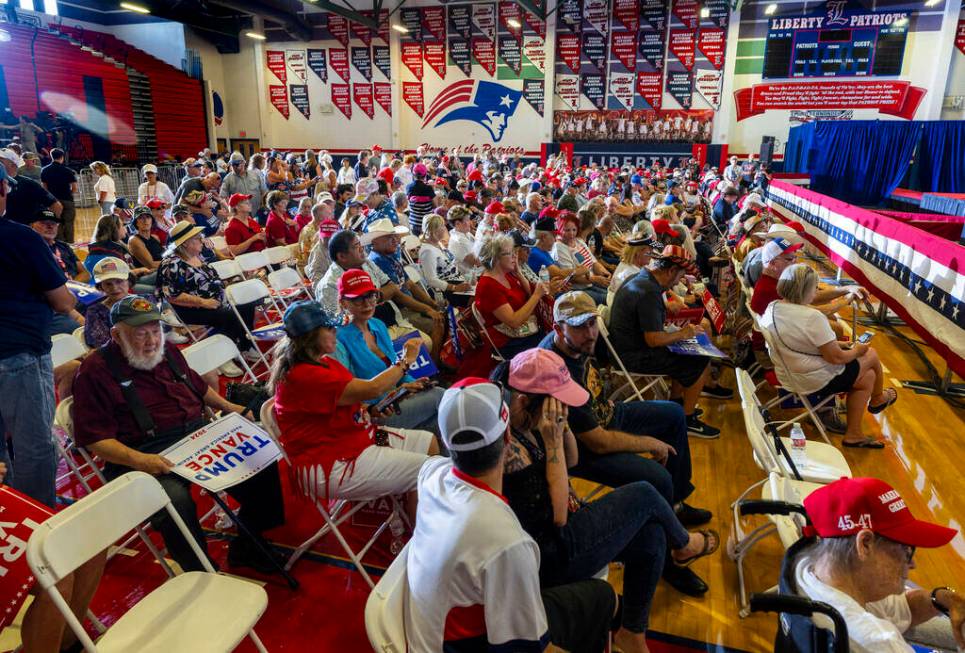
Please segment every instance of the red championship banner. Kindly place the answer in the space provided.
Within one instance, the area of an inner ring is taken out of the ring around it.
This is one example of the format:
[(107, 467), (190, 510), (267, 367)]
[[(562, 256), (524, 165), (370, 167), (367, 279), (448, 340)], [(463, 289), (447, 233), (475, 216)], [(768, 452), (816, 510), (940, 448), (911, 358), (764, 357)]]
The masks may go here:
[(662, 72), (638, 72), (636, 79), (636, 89), (638, 94), (653, 108), (658, 110), (662, 107), (663, 83), (663, 77)]
[(287, 76), (285, 52), (276, 50), (266, 50), (267, 67), (275, 76), (283, 84), (287, 83)]
[(725, 29), (714, 27), (712, 28), (704, 28), (700, 30), (697, 43), (697, 47), (700, 51), (716, 69), (720, 70), (723, 64), (725, 51)]
[(688, 71), (693, 69), (695, 54), (695, 32), (687, 29), (671, 29), (669, 39), (668, 50), (672, 52)]
[(348, 50), (345, 48), (329, 48), (329, 67), (338, 74), (339, 77), (346, 83), (350, 81), (349, 59)]
[(353, 86), (353, 95), (355, 103), (371, 120), (374, 115), (373, 93), (372, 85), (368, 83), (355, 83)]
[(423, 42), (423, 49), (424, 59), (426, 63), (441, 79), (445, 79), (447, 66), (445, 41), (433, 41), (427, 40)]
[(287, 89), (286, 85), (269, 85), (269, 95), (271, 104), (283, 115), (286, 120), (289, 118), (290, 112)]
[(639, 27), (639, 17), (638, 0), (613, 0), (613, 14), (620, 22), (625, 29), (634, 33), (638, 31)]
[(718, 302), (708, 290), (705, 289), (701, 297), (705, 310), (715, 329), (718, 334), (723, 332), (726, 316), (722, 308)]
[(353, 21), (350, 25), (352, 35), (353, 35), (360, 40), (367, 46), (371, 46), (372, 36), (372, 30), (366, 26)]
[(957, 26), (956, 43), (957, 48), (965, 55), (965, 19), (960, 19)]
[(696, 29), (698, 25), (698, 4), (697, 0), (673, 0), (672, 13), (688, 28), (692, 30)]
[(424, 103), (423, 86), (421, 82), (403, 82), (403, 86), (402, 91), (403, 99), (408, 106), (420, 117), (424, 117)]
[(420, 42), (404, 41), (401, 44), (401, 58), (402, 62), (409, 70), (416, 79), (421, 81), (423, 79), (422, 46)]
[(635, 67), (637, 42), (637, 31), (630, 32), (613, 32), (611, 35), (611, 50), (612, 56), (618, 60), (624, 67), (630, 71), (634, 71)]
[(523, 20), (520, 6), (514, 0), (501, 0), (498, 4), (498, 8), (499, 24), (501, 28), (514, 36), (519, 41), (522, 37), (522, 24)]
[(579, 34), (569, 34), (558, 30), (557, 43), (557, 57), (564, 64), (575, 74), (580, 73), (581, 38)]
[(0, 631), (10, 625), (18, 614), (21, 606), (27, 598), (35, 580), (28, 566), (26, 556), (26, 546), (32, 532), (52, 514), (50, 510), (22, 494), (5, 486), (0, 486), (0, 580)]
[(813, 110), (842, 109), (876, 109), (881, 113), (897, 116), (908, 120), (912, 119), (927, 90), (913, 86), (907, 81), (863, 81), (820, 81), (801, 83), (758, 84), (750, 88), (743, 88), (734, 92), (738, 121), (772, 110), (806, 109)]
[(496, 53), (495, 44), (492, 39), (485, 37), (473, 37), (471, 44), (473, 61), (484, 69), (490, 76), (494, 76), (496, 72)]
[(333, 83), (330, 86), (332, 103), (341, 111), (346, 118), (351, 119), (352, 113), (350, 91), (349, 84)]
[(390, 116), (392, 115), (391, 88), (391, 83), (375, 82), (373, 85), (373, 93), (375, 102)]
[(348, 22), (346, 18), (337, 14), (332, 13), (328, 13), (328, 30), (334, 39), (340, 43), (346, 48), (349, 43), (349, 29)]
[(446, 37), (445, 7), (423, 7), (422, 12), (423, 39), (431, 37), (431, 38), (440, 41), (444, 41)]
[(524, 12), (525, 22), (534, 33), (544, 40), (546, 37), (546, 22), (538, 18), (529, 12)]

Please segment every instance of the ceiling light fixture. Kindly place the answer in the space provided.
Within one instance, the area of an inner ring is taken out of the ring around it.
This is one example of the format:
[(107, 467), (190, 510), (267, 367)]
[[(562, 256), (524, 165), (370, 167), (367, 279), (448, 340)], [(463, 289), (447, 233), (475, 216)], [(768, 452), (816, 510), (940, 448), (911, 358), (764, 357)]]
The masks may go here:
[(146, 7), (136, 4), (128, 2), (121, 2), (119, 6), (123, 9), (133, 12), (143, 14), (151, 14), (150, 10)]
[(929, 7), (935, 6), (939, 4), (942, 0), (927, 0), (924, 4), (924, 6)]
[(700, 17), (703, 18), (709, 18), (710, 16), (710, 12), (709, 8), (702, 8), (700, 12)]
[(899, 27), (903, 27), (907, 25), (908, 25), (909, 21), (907, 17), (904, 17), (894, 21), (893, 25)]
[(508, 19), (506, 22), (508, 26), (517, 29), (521, 27), (521, 25), (519, 21), (515, 19)]
[(266, 40), (266, 36), (262, 34), (255, 32), (251, 31), (247, 31), (244, 35), (252, 39), (262, 41)]
[(777, 5), (776, 3), (772, 3), (768, 5), (767, 6), (764, 11), (765, 15), (771, 15), (775, 13), (777, 9)]
[(393, 24), (392, 29), (400, 33), (406, 34), (410, 31), (408, 28), (401, 24)]

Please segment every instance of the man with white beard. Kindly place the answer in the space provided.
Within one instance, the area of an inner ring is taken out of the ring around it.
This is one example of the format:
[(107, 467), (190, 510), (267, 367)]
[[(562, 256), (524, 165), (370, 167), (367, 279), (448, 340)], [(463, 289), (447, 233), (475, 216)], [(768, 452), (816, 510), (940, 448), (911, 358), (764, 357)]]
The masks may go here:
[[(74, 384), (74, 434), (76, 442), (106, 461), (105, 476), (114, 478), (132, 470), (142, 471), (156, 476), (201, 547), (205, 551), (205, 538), (197, 517), (197, 508), (191, 496), (191, 482), (170, 472), (173, 463), (159, 454), (206, 424), (205, 406), (217, 411), (242, 413), (246, 408), (229, 402), (209, 387), (201, 377), (191, 369), (177, 348), (165, 343), (160, 322), (162, 318), (157, 306), (142, 297), (130, 295), (111, 307), (111, 341), (85, 358), (77, 373)], [(258, 539), (263, 532), (285, 522), (277, 465), (273, 464), (253, 477), (227, 490), (240, 504), (239, 518)], [(161, 532), (171, 557), (186, 571), (204, 570), (188, 543), (164, 510), (152, 516), (152, 525)], [(239, 536), (228, 546), (228, 563), (233, 567), (248, 566), (265, 574), (277, 570), (254, 542)]]

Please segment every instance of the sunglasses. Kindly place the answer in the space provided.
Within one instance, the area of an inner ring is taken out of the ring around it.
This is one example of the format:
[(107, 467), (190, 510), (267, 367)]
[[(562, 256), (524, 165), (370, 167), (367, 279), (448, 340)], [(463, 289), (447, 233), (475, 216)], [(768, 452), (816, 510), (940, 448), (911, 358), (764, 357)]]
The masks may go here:
[(358, 297), (350, 298), (345, 298), (350, 302), (355, 305), (370, 304), (377, 304), (379, 297), (379, 293), (375, 292), (371, 292), (364, 295)]

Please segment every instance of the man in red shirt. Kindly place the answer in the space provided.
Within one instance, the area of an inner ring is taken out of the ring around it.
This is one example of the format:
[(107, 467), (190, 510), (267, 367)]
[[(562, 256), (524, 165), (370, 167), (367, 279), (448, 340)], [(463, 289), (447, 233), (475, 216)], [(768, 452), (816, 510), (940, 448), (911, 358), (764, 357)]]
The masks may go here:
[(804, 246), (802, 242), (793, 243), (783, 238), (775, 238), (764, 245), (761, 256), (763, 268), (761, 276), (755, 285), (751, 301), (751, 308), (758, 315), (762, 315), (770, 303), (780, 299), (777, 289), (777, 282), (782, 272), (796, 261), (796, 252)]
[(255, 219), (251, 217), (252, 207), (250, 201), (251, 195), (235, 193), (228, 198), (227, 203), (232, 212), (231, 217), (225, 229), (224, 236), (232, 255), (236, 256), (243, 253), (263, 251), (266, 247), (266, 235)]

